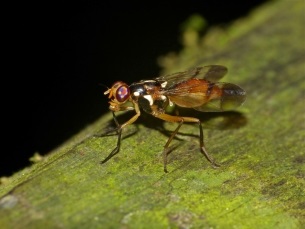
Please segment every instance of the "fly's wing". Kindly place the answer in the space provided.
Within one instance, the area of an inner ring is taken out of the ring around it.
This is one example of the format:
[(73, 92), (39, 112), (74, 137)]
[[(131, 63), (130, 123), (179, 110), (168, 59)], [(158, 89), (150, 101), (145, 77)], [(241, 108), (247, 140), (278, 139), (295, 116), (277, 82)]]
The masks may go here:
[(155, 78), (155, 80), (162, 82), (166, 82), (166, 87), (164, 88), (170, 88), (179, 83), (193, 78), (204, 79), (211, 82), (216, 82), (222, 78), (227, 72), (227, 68), (223, 66), (219, 65), (208, 65), (208, 66), (192, 68), (192, 69), (183, 72), (179, 72)]
[(228, 71), (229, 70), (225, 67), (220, 65), (208, 65), (210, 66), (201, 67), (200, 71), (196, 77), (197, 78), (206, 80), (212, 82), (218, 82)]
[(231, 110), (243, 104), (246, 98), (246, 92), (241, 88), (235, 84), (218, 82), (219, 83), (213, 83), (205, 80), (195, 79), (191, 79), (174, 85), (163, 93), (165, 95), (170, 99), (170, 101), (179, 106), (183, 107), (196, 109), (196, 110), (205, 112), (218, 111), (226, 111)]

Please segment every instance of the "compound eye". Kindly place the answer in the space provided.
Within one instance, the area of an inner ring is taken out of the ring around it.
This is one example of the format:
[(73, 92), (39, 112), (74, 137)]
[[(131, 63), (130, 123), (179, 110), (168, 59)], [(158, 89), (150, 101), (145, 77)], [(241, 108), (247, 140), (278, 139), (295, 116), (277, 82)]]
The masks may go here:
[(116, 93), (116, 97), (115, 97), (118, 102), (124, 102), (128, 99), (130, 94), (129, 87), (127, 85), (124, 85), (120, 86), (118, 89), (117, 87)]

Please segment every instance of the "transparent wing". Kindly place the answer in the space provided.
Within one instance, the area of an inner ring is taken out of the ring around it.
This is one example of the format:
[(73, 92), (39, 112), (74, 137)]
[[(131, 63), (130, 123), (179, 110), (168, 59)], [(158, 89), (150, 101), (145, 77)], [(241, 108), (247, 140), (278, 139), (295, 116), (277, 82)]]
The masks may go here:
[(216, 82), (222, 78), (227, 72), (227, 68), (223, 66), (219, 65), (208, 65), (208, 66), (192, 68), (192, 69), (186, 71), (180, 72), (175, 73), (155, 78), (155, 80), (161, 81), (163, 82), (167, 82), (166, 88), (169, 88), (180, 82), (182, 82), (192, 78), (204, 79), (208, 81), (215, 82)]

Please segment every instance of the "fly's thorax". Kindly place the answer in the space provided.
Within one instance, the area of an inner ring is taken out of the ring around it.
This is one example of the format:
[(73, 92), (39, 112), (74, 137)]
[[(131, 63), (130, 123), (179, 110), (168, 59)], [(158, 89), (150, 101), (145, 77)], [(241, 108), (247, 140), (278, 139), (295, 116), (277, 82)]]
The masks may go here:
[[(161, 86), (160, 82), (159, 82), (155, 80), (142, 80), (142, 81), (131, 84), (129, 88), (130, 88), (130, 90), (131, 98), (136, 101), (137, 101), (139, 97), (151, 95), (153, 99), (155, 93), (157, 93), (160, 90)], [(147, 99), (149, 99), (148, 96)]]
[(142, 80), (142, 81), (135, 83), (131, 84), (130, 87), (131, 99), (139, 104), (139, 105), (144, 111), (148, 113), (152, 113), (154, 111), (152, 110), (163, 112), (164, 109), (168, 106), (169, 102), (168, 98), (162, 93), (164, 85), (164, 82), (160, 82), (155, 80)]

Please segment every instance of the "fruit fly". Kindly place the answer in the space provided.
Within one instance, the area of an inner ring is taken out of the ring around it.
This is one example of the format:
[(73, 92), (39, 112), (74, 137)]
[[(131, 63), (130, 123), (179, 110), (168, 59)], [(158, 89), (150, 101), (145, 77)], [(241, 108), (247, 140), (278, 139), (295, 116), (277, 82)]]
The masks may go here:
[[(165, 121), (178, 123), (178, 125), (169, 138), (164, 146), (163, 153), (164, 171), (167, 172), (167, 163), (168, 149), (171, 142), (178, 132), (183, 123), (193, 123), (198, 125), (199, 129), (199, 135), (200, 151), (213, 166), (218, 166), (210, 156), (207, 151), (204, 145), (204, 138), (202, 125), (199, 119), (194, 117), (189, 117), (170, 115), (165, 112), (166, 108), (174, 104), (181, 107), (188, 108), (192, 108), (196, 110), (204, 112), (211, 111), (226, 111), (231, 110), (243, 104), (246, 98), (246, 92), (238, 86), (230, 83), (218, 82), (227, 72), (227, 68), (219, 65), (208, 65), (210, 66), (198, 67), (185, 71), (163, 76), (148, 80), (143, 80), (128, 85), (120, 80), (116, 82), (103, 94), (108, 95), (110, 107), (108, 108), (112, 111), (114, 120), (117, 126), (114, 130), (118, 133), (117, 145), (112, 151), (101, 163), (105, 163), (112, 157), (118, 153), (120, 149), (122, 129), (135, 122), (143, 111), (150, 114), (155, 117)], [(123, 124), (119, 124), (115, 116), (115, 112), (122, 111), (128, 111), (133, 109), (136, 114)]]

